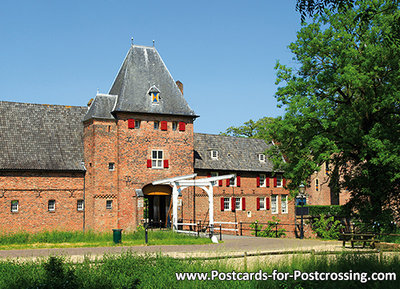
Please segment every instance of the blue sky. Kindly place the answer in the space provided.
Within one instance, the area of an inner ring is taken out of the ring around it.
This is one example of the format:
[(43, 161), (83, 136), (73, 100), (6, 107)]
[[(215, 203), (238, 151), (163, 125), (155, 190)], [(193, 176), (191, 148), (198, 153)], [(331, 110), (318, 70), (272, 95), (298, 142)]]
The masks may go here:
[(0, 12), (0, 83), (1, 91), (0, 100), (9, 101), (73, 105), (86, 105), (89, 99), (95, 96), (98, 88), (101, 93), (107, 93), (129, 48), (132, 35), (135, 44), (151, 46), (154, 38), (156, 47), (175, 80), (180, 80), (184, 85), (184, 95), (192, 109), (200, 116), (195, 123), (195, 132), (218, 133), (230, 126), (238, 126), (250, 119), (256, 120), (262, 117), (282, 115), (283, 111), (277, 108), (274, 94), (276, 90), (274, 65), (278, 59), (285, 64), (293, 65), (292, 56), (287, 47), (295, 38), (300, 26), (300, 16), (295, 10), (295, 0), (265, 1), (259, 0), (243, 1), (232, 0), (176, 1), (92, 0), (70, 1), (15, 1), (3, 0)]

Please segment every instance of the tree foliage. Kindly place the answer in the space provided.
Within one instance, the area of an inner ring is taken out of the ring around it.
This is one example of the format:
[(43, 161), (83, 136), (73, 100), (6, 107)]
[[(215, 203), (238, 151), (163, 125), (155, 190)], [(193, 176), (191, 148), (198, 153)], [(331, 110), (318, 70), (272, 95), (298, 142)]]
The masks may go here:
[[(346, 189), (350, 191), (352, 198), (349, 205), (357, 209), (364, 220), (379, 219), (383, 221), (391, 218), (399, 204), (400, 176), (400, 47), (386, 38), (393, 28), (393, 22), (400, 18), (398, 1), (367, 0), (369, 1), (355, 1), (354, 6), (338, 14), (325, 9), (325, 13), (316, 15), (311, 24), (304, 24), (297, 36), (297, 40), (289, 45), (297, 63), (296, 67), (290, 67), (277, 63), (277, 82), (280, 86), (276, 94), (280, 106), (285, 107), (285, 116), (272, 123), (269, 131), (279, 144), (279, 149), (290, 161), (285, 164), (275, 150), (270, 152), (276, 166), (285, 170), (286, 177), (292, 180), (288, 187), (295, 189), (325, 162), (329, 161), (331, 169), (330, 188), (335, 191)], [(366, 20), (359, 17), (369, 11), (376, 11)]]
[(300, 12), (301, 20), (304, 21), (307, 16), (311, 17), (316, 14), (323, 14), (326, 8), (332, 11), (343, 11), (349, 8), (353, 7), (355, 0), (297, 0), (296, 5), (296, 11)]
[(259, 138), (261, 139), (270, 140), (269, 133), (270, 128), (272, 123), (274, 122), (274, 118), (270, 117), (265, 117), (256, 121), (250, 120), (246, 122), (241, 126), (237, 127), (232, 126), (226, 129), (225, 133), (220, 133), (223, 135), (227, 135), (239, 137)]

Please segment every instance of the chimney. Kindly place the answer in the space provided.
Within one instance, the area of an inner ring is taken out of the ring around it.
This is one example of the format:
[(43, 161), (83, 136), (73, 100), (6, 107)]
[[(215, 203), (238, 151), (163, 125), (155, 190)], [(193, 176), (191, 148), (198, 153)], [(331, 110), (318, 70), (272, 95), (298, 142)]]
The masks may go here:
[(176, 84), (180, 90), (183, 96), (183, 85), (181, 81), (180, 83), (179, 79), (177, 82), (176, 80)]
[(89, 108), (92, 103), (94, 99), (92, 97), (87, 104), (87, 105)]

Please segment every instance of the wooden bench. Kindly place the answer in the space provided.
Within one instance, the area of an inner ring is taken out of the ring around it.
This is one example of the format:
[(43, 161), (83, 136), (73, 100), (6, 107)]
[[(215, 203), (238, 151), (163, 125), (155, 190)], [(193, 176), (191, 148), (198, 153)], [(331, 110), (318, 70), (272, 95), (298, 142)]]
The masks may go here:
[(368, 241), (371, 248), (375, 248), (376, 244), (380, 242), (377, 238), (376, 240), (376, 234), (370, 233), (342, 233), (341, 238), (343, 242), (343, 247), (345, 247), (345, 246), (346, 241), (351, 243), (351, 247), (354, 248), (354, 243), (358, 242), (362, 242), (363, 244), (363, 249)]

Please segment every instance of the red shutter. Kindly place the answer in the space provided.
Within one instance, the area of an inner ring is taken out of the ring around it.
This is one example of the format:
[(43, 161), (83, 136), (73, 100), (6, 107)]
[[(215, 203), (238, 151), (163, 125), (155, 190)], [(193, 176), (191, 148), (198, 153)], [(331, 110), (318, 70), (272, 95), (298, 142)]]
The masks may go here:
[(168, 160), (164, 160), (164, 168), (169, 168), (169, 161)]
[(219, 179), (218, 184), (221, 188), (223, 184), (223, 182), (224, 181), (220, 180)]
[(270, 186), (270, 178), (268, 177), (267, 176), (265, 182), (266, 180), (266, 187), (269, 188)]
[(236, 179), (237, 183), (237, 187), (240, 187), (241, 183), (241, 181), (240, 176), (237, 176)]
[(266, 204), (266, 209), (269, 210), (270, 208), (270, 199), (268, 196), (266, 199), (266, 203), (265, 206)]
[(229, 187), (230, 185), (230, 179), (226, 179), (226, 187)]
[(163, 131), (167, 131), (167, 121), (161, 121), (161, 130)]
[(179, 131), (185, 131), (185, 129), (186, 123), (184, 122), (179, 122)]
[(232, 212), (235, 212), (236, 208), (236, 199), (237, 198), (233, 197), (231, 199), (231, 208)]
[(210, 178), (211, 176), (211, 174), (208, 174), (207, 177)]
[(274, 177), (274, 187), (277, 187), (277, 177)]
[(246, 204), (244, 196), (242, 199), (242, 210), (245, 211), (246, 209)]
[(257, 206), (257, 210), (260, 210), (260, 198), (257, 198), (256, 201)]
[(286, 187), (286, 178), (283, 178), (283, 187)]
[(128, 119), (128, 128), (130, 129), (134, 129), (135, 127), (135, 120), (133, 119)]
[(260, 187), (260, 178), (261, 177), (257, 176), (256, 180), (257, 184), (257, 187)]
[(222, 196), (220, 200), (221, 207), (221, 211), (224, 211), (224, 199)]
[(152, 166), (152, 161), (153, 160), (149, 159), (147, 161), (147, 168), (151, 168)]

